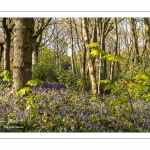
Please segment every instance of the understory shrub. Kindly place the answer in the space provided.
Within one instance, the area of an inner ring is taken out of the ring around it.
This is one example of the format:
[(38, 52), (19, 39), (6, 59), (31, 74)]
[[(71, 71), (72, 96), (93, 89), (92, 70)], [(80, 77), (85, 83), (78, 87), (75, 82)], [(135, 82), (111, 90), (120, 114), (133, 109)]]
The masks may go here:
[(82, 75), (77, 74), (73, 75), (72, 71), (70, 70), (57, 69), (56, 73), (57, 75), (58, 82), (62, 84), (63, 85), (64, 85), (68, 88), (76, 89), (77, 90), (81, 90), (83, 91), (88, 90), (89, 92), (91, 84), (90, 83), (90, 79), (86, 78), (86, 79), (81, 76)]
[(42, 63), (37, 63), (39, 64), (35, 64), (32, 69), (32, 77), (33, 79), (37, 79), (37, 78), (43, 81), (48, 81), (53, 82), (58, 81), (57, 78), (56, 72), (55, 71), (55, 67), (53, 65)]

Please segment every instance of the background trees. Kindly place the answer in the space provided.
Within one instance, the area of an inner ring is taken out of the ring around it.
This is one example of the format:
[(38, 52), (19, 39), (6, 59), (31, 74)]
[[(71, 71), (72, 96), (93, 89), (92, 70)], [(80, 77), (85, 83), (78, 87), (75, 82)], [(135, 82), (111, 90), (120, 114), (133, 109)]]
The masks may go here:
[[(148, 132), (150, 119), (149, 113), (150, 101), (150, 88), (149, 37), (149, 18), (113, 18), (107, 17), (105, 18), (0, 18), (0, 61), (1, 65), (0, 82), (0, 101), (1, 105), (0, 114), (0, 118), (4, 118), (4, 124), (0, 126), (0, 130), (5, 131), (42, 132), (88, 132), (123, 132), (127, 131), (136, 132)], [(6, 128), (11, 125), (18, 128)]]
[[(17, 84), (20, 83), (25, 84), (25, 82), (31, 78), (31, 72), (27, 75), (25, 75), (26, 69), (31, 69), (31, 61), (32, 63), (32, 78), (40, 78), (41, 80), (61, 82), (64, 84), (80, 87), (83, 89), (91, 89), (93, 94), (104, 94), (106, 85), (104, 82), (99, 81), (108, 79), (112, 85), (121, 78), (120, 77), (125, 75), (129, 70), (142, 65), (144, 71), (149, 65), (150, 31), (149, 18), (105, 18), (33, 18), (28, 23), (23, 21), (11, 18), (1, 18), (0, 52), (2, 60), (1, 63), (1, 71), (4, 69), (12, 71), (12, 63), (14, 67), (13, 68), (14, 80)], [(89, 47), (90, 42), (99, 44), (99, 47)], [(17, 72), (21, 71), (21, 65), (25, 70), (23, 74)], [(118, 62), (119, 57), (123, 57), (122, 63)], [(95, 55), (92, 48), (96, 48)], [(18, 42), (22, 38), (24, 42)], [(22, 66), (28, 64), (27, 68)], [(30, 23), (31, 25), (25, 29)]]

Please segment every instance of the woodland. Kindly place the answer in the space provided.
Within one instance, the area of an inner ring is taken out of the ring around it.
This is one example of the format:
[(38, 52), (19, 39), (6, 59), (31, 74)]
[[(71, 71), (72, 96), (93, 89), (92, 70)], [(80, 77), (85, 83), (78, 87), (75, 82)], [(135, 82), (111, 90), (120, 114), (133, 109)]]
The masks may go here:
[(94, 18), (82, 18), (49, 17), (45, 18), (0, 18), (0, 132), (100, 132), (150, 132), (150, 18), (130, 17), (114, 18), (110, 17)]

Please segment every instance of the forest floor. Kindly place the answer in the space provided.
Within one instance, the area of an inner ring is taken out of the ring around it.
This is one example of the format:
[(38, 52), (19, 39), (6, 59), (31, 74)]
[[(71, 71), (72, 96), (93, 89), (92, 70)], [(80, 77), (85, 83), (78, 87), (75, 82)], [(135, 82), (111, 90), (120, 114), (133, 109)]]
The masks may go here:
[[(120, 96), (118, 97), (112, 94), (108, 95), (94, 97), (88, 92), (82, 91), (78, 91), (66, 88), (62, 85), (58, 83), (48, 83), (44, 82), (41, 87), (34, 87), (31, 92), (22, 96), (15, 95), (11, 93), (11, 87), (3, 88), (0, 93), (0, 132), (150, 132), (150, 102), (146, 102), (139, 100), (132, 100), (133, 109), (131, 108), (129, 100), (125, 104), (114, 105), (114, 101), (119, 100)], [(3, 83), (1, 87), (5, 84)]]

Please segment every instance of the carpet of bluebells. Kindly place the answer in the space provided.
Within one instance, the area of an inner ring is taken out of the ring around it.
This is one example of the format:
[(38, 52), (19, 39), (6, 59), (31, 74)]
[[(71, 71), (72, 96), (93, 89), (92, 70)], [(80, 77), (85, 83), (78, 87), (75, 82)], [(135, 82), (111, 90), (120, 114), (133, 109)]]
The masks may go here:
[(22, 97), (20, 97), (14, 94), (10, 94), (11, 90), (11, 87), (1, 88), (0, 95), (0, 132), (150, 132), (150, 103), (141, 101), (140, 100), (132, 101), (133, 105), (134, 113), (134, 121), (133, 119), (133, 115), (131, 112), (130, 104), (115, 106), (114, 107), (113, 102), (116, 98), (116, 96), (112, 95), (103, 96), (99, 97), (95, 97), (89, 94), (89, 92), (84, 92), (67, 89), (61, 85), (54, 83), (48, 84), (44, 83), (44, 85), (40, 87), (34, 87), (31, 93)]

